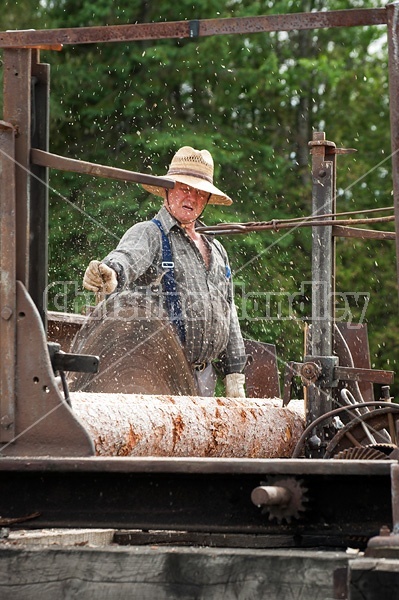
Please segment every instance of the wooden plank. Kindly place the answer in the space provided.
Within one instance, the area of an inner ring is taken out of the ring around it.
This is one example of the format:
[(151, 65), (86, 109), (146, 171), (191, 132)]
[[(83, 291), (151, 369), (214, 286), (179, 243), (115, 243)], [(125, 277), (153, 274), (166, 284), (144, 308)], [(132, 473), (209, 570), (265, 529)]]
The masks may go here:
[(85, 545), (106, 546), (113, 542), (115, 529), (65, 529), (51, 528), (53, 529), (32, 530), (34, 531), (22, 530), (11, 531), (5, 541), (14, 545), (25, 546), (47, 546), (54, 545), (71, 546), (76, 545), (80, 546)]
[(116, 600), (135, 598), (142, 600), (218, 600), (222, 599), (281, 600), (325, 600), (333, 598), (333, 573), (335, 569), (347, 566), (348, 556), (343, 552), (332, 552), (297, 550), (266, 550), (160, 547), (56, 548), (17, 548), (0, 543), (0, 593), (2, 600), (31, 600), (36, 597), (45, 600), (78, 597), (83, 599)]
[(366, 558), (353, 560), (350, 564), (349, 573), (349, 580), (350, 600), (396, 600), (399, 596), (399, 560), (395, 559), (379, 559)]

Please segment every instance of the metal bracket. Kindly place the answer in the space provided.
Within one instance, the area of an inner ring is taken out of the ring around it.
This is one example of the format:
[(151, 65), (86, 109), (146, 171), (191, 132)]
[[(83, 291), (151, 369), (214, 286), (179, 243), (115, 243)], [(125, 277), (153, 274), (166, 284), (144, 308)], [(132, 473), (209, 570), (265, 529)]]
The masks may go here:
[(304, 386), (316, 385), (321, 388), (326, 388), (337, 387), (339, 381), (364, 381), (388, 385), (392, 383), (394, 378), (394, 371), (387, 371), (370, 369), (351, 367), (342, 367), (338, 366), (338, 357), (334, 356), (306, 356), (303, 363), (291, 361), (287, 363), (284, 377), (283, 406), (287, 406), (291, 399), (291, 393), (292, 381), (295, 376), (300, 377)]
[(312, 361), (318, 368), (319, 374), (317, 379), (310, 383), (317, 383), (318, 387), (323, 388), (328, 388), (337, 387), (338, 383), (338, 380), (335, 373), (336, 368), (338, 365), (339, 360), (337, 356), (305, 356), (304, 363), (304, 367)]
[(200, 21), (197, 19), (193, 20), (189, 20), (189, 38), (191, 39), (199, 37), (200, 25)]
[(99, 357), (92, 355), (86, 355), (67, 353), (61, 351), (61, 347), (59, 343), (47, 342), (51, 363), (55, 374), (59, 371), (69, 371), (91, 373), (97, 373), (99, 366)]

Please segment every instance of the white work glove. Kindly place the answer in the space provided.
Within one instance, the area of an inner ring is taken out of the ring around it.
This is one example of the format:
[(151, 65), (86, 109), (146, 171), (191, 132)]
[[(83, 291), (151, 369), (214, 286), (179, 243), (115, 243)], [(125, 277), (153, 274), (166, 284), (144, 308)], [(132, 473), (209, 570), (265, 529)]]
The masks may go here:
[(84, 275), (83, 282), (83, 286), (88, 290), (94, 292), (101, 292), (107, 294), (109, 294), (113, 292), (117, 286), (118, 282), (116, 272), (111, 268), (105, 264), (97, 260), (93, 260), (89, 264)]
[(232, 374), (227, 374), (224, 380), (225, 388), (225, 397), (230, 397), (245, 398), (246, 396), (244, 387), (245, 381), (245, 375), (242, 373), (230, 373)]

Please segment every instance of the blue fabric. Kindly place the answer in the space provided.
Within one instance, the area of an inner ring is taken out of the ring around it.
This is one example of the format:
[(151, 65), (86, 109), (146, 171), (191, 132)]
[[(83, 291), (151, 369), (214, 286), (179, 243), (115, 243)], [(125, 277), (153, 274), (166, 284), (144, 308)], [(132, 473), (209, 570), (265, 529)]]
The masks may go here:
[(160, 230), (162, 238), (162, 268), (167, 270), (162, 278), (162, 284), (166, 299), (166, 304), (170, 320), (177, 330), (177, 332), (182, 343), (185, 343), (185, 328), (182, 316), (182, 312), (181, 301), (177, 289), (174, 271), (174, 263), (170, 243), (159, 220), (154, 218), (152, 221)]

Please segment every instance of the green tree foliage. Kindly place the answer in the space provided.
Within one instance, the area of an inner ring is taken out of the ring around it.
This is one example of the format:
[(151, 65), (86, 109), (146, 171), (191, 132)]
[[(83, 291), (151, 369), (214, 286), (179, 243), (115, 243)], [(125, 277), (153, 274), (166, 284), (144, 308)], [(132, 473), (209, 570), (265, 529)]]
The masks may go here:
[[(183, 144), (211, 150), (216, 164), (215, 180), (235, 201), (231, 208), (208, 207), (204, 219), (209, 225), (221, 221), (248, 222), (310, 215), (312, 186), (308, 143), (314, 131), (322, 131), (339, 147), (356, 147), (357, 154), (338, 158), (337, 211), (359, 210), (392, 206), (386, 29), (378, 26), (220, 36), (67, 46), (60, 53), (43, 51), (42, 56), (52, 67), (51, 151), (67, 156), (163, 176), (174, 152)], [(246, 337), (275, 343), (281, 360), (301, 360), (303, 353), (303, 325), (310, 313), (311, 229), (295, 228), (289, 231), (255, 233), (221, 239), (230, 253), (236, 284), (236, 299)], [(130, 224), (153, 215), (160, 204), (139, 186), (57, 172), (51, 172), (50, 280), (80, 282), (86, 263), (107, 253)], [(2, 18), (3, 27), (77, 27), (237, 17), (381, 6), (381, 2), (356, 0), (276, 0), (202, 0), (198, 2), (159, 0), (49, 0), (32, 9), (30, 2), (19, 2), (26, 10), (20, 18), (10, 5), (9, 22)], [(395, 253), (393, 242), (357, 242), (345, 239), (337, 241), (337, 290), (341, 292), (364, 292), (371, 296), (366, 312), (373, 363), (380, 368), (394, 368), (398, 340)], [(363, 308), (353, 300), (354, 319), (359, 319)]]

